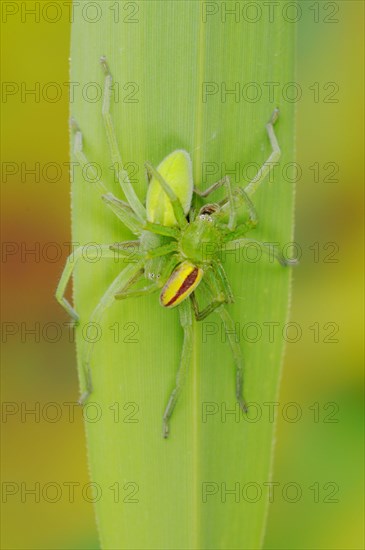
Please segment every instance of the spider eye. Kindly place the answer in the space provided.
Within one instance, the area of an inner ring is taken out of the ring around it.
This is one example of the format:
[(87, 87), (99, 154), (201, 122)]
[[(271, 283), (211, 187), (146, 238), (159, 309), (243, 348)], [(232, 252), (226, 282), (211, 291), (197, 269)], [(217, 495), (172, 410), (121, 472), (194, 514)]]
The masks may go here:
[(154, 279), (155, 275), (154, 273), (150, 272), (148, 275), (148, 276), (150, 279)]
[(202, 214), (199, 215), (199, 217), (200, 219), (208, 222), (212, 222), (214, 220), (207, 214), (202, 213)]

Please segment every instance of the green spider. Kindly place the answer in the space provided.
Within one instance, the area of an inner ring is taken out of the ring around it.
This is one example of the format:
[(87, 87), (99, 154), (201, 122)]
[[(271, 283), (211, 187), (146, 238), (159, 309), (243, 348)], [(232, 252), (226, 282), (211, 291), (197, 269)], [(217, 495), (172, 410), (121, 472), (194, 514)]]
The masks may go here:
[[(190, 360), (193, 346), (192, 311), (197, 321), (201, 321), (214, 311), (218, 313), (223, 323), (232, 352), (236, 370), (236, 398), (242, 410), (247, 413), (243, 392), (243, 362), (240, 346), (234, 336), (234, 324), (225, 305), (233, 302), (232, 291), (220, 259), (222, 251), (234, 248), (238, 244), (258, 243), (265, 251), (265, 245), (244, 237), (247, 231), (256, 227), (257, 217), (250, 196), (255, 192), (280, 156), (280, 150), (273, 127), (280, 113), (275, 109), (266, 127), (272, 151), (269, 157), (252, 180), (244, 189), (240, 187), (232, 189), (227, 175), (203, 192), (193, 187), (191, 158), (186, 151), (178, 150), (167, 156), (156, 169), (149, 162), (145, 163), (149, 183), (145, 207), (139, 200), (124, 170), (110, 113), (110, 104), (112, 77), (104, 56), (101, 60), (105, 75), (102, 114), (113, 163), (117, 168), (117, 176), (127, 202), (122, 201), (109, 192), (101, 180), (97, 180), (97, 186), (103, 193), (101, 198), (119, 219), (137, 236), (139, 240), (100, 245), (101, 257), (108, 258), (117, 256), (129, 261), (131, 245), (135, 252), (133, 260), (117, 276), (98, 303), (90, 318), (91, 322), (100, 323), (104, 311), (118, 299), (141, 296), (160, 290), (160, 302), (163, 307), (169, 308), (178, 307), (180, 320), (184, 335), (180, 364), (176, 378), (176, 384), (169, 398), (163, 417), (163, 437), (167, 437), (169, 433), (169, 421), (179, 396)], [(79, 317), (64, 295), (74, 267), (84, 250), (81, 245), (68, 259), (56, 291), (56, 298), (77, 323)], [(85, 343), (82, 353), (82, 361), (86, 382), (86, 389), (79, 401), (84, 403), (92, 391), (91, 372), (90, 368), (93, 343)], [(83, 152), (81, 131), (74, 122), (74, 153), (81, 166), (93, 170)], [(217, 203), (202, 204), (199, 209), (196, 204), (222, 186), (227, 188), (227, 197)], [(198, 286), (200, 294), (206, 302), (205, 308), (200, 311), (195, 293)], [(242, 209), (248, 214), (248, 220), (238, 223), (237, 218)], [(292, 263), (277, 254), (276, 258), (282, 266)], [(138, 283), (143, 280), (148, 281), (141, 287)]]

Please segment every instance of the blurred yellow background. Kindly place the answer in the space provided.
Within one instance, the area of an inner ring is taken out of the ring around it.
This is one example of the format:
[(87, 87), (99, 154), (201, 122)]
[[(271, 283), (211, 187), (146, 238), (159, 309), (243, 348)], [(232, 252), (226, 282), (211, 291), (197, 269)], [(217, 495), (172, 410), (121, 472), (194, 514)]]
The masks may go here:
[[(294, 272), (291, 320), (301, 326), (302, 336), (296, 343), (288, 343), (279, 402), (276, 453), (273, 467), (274, 501), (270, 506), (265, 548), (363, 549), (363, 373), (362, 356), (363, 324), (362, 256), (363, 170), (363, 2), (345, 0), (340, 2), (301, 2), (302, 15), (298, 24), (298, 60), (296, 81), (303, 92), (297, 104), (297, 160), (302, 172), (297, 184), (296, 239), (302, 250), (301, 264)], [(72, 406), (78, 395), (74, 346), (65, 315), (52, 297), (70, 246), (70, 190), (68, 168), (68, 65), (70, 34), (69, 7), (66, 2), (2, 2), (2, 206), (3, 272), (2, 321), (3, 332), (2, 377), (3, 422), (2, 427), (2, 480), (3, 484), (2, 545), (5, 549), (44, 548), (64, 549), (99, 548), (91, 501), (87, 502), (88, 478), (81, 410)], [(23, 8), (40, 10), (40, 17), (25, 12)]]

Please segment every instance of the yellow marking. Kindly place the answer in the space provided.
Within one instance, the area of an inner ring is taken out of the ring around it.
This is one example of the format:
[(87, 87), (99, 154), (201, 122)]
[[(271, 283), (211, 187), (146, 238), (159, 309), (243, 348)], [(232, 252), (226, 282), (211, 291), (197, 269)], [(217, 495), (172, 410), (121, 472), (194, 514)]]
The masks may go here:
[(160, 297), (160, 302), (163, 307), (175, 307), (191, 294), (201, 281), (203, 274), (203, 270), (199, 268), (187, 261), (185, 261), (176, 268), (163, 288)]

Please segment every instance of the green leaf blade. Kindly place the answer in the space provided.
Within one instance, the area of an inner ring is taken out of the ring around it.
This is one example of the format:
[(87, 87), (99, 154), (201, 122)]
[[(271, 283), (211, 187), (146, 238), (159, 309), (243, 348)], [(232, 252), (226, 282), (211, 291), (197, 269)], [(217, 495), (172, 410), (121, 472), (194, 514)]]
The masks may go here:
[[(218, 315), (194, 324), (194, 353), (191, 368), (171, 422), (171, 437), (166, 441), (161, 437), (162, 414), (174, 382), (183, 343), (177, 312), (164, 310), (158, 303), (158, 295), (118, 302), (104, 315), (100, 339), (95, 345), (92, 363), (94, 391), (85, 410), (100, 416), (97, 421), (86, 421), (91, 478), (103, 492), (95, 506), (102, 548), (259, 548), (262, 542), (268, 498), (274, 428), (264, 403), (276, 402), (284, 342), (278, 330), (272, 343), (268, 337), (269, 323), (278, 323), (281, 331), (288, 316), (290, 270), (268, 261), (250, 261), (241, 256), (227, 255), (225, 266), (235, 294), (235, 303), (228, 309), (236, 322), (245, 363), (245, 398), (252, 403), (249, 419), (262, 412), (257, 422), (237, 415), (233, 361)], [(119, 99), (111, 107), (123, 162), (130, 167), (138, 196), (144, 201), (147, 187), (143, 166), (148, 159), (155, 166), (174, 149), (186, 149), (193, 157), (194, 184), (202, 189), (231, 171), (233, 185), (246, 184), (250, 163), (263, 164), (270, 152), (265, 125), (277, 104), (282, 111), (276, 130), (283, 154), (281, 166), (293, 160), (293, 134), (294, 104), (282, 100), (282, 84), (293, 80), (294, 26), (279, 20), (272, 24), (264, 19), (253, 25), (227, 17), (224, 24), (219, 14), (203, 22), (201, 2), (137, 2), (139, 23), (113, 22), (113, 12), (102, 2), (103, 18), (94, 26), (77, 17), (72, 27), (71, 80), (79, 82), (82, 90), (91, 81), (103, 86), (103, 76), (98, 58), (106, 54), (115, 82), (119, 84)], [(134, 238), (111, 213), (76, 169), (72, 195), (73, 213), (73, 240), (82, 243), (109, 243)], [(249, 235), (257, 239), (284, 244), (292, 240), (293, 187), (275, 170), (274, 183), (265, 182), (253, 198), (260, 219), (259, 227)], [(85, 343), (83, 328), (104, 291), (123, 266), (110, 259), (94, 263), (84, 261), (76, 270), (74, 288), (75, 304), (82, 321), (77, 332), (78, 363)], [(124, 198), (114, 177), (102, 122), (100, 102), (89, 102), (79, 93), (70, 108), (84, 134), (85, 154), (101, 166), (105, 185), (119, 197)], [(265, 94), (265, 82), (279, 82), (274, 99)], [(248, 101), (248, 91), (262, 90), (260, 101)], [(208, 84), (218, 92), (204, 97)], [(263, 331), (256, 343), (252, 335), (255, 329)], [(121, 2), (119, 11), (125, 15), (126, 3)], [(238, 89), (238, 95), (222, 93)]]

